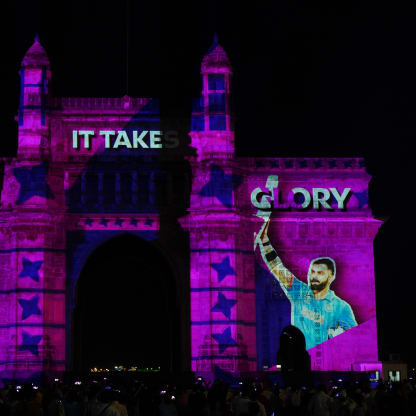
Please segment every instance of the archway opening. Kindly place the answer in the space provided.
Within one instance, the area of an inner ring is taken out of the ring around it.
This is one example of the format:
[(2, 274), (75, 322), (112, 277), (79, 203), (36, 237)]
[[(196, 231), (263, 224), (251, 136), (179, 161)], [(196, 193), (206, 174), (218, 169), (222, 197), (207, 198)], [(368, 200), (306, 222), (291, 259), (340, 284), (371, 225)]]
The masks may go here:
[(96, 249), (90, 256), (78, 280), (75, 295), (75, 308), (73, 313), (72, 350), (72, 369), (78, 371), (85, 372), (95, 367), (112, 369), (116, 366), (160, 369), (160, 371), (176, 371), (175, 364), (178, 359), (180, 346), (176, 340), (178, 333), (179, 317), (177, 312), (175, 280), (169, 266), (161, 253), (149, 243), (133, 235), (125, 234), (113, 238)]

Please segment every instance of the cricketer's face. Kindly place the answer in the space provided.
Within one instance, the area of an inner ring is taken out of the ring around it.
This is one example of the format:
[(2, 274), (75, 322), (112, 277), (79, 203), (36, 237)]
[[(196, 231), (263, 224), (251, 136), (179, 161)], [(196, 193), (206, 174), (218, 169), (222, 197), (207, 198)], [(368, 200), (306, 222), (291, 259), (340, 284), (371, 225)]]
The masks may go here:
[(328, 269), (327, 264), (313, 264), (311, 267), (309, 280), (311, 289), (319, 292), (326, 288), (329, 284), (333, 275), (332, 271)]

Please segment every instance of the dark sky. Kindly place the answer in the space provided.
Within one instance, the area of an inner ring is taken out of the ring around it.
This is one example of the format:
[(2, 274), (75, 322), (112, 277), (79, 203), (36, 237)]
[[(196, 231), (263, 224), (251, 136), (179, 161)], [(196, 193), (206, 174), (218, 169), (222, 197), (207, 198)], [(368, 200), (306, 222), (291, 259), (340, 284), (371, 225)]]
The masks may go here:
[(8, 69), (6, 121), (7, 132), (0, 144), (0, 154), (12, 154), (16, 146), (16, 130), (13, 121), (18, 102), (19, 80), (17, 73), (19, 64), (37, 32), (50, 58), (53, 76), (52, 91), (56, 96), (123, 96), (128, 90), (129, 96), (160, 97), (162, 114), (188, 120), (191, 109), (191, 98), (200, 95), (199, 70), (202, 57), (211, 44), (215, 30), (234, 67), (234, 95), (236, 118), (236, 149), (238, 156), (364, 156), (373, 179), (370, 185), (370, 196), (374, 215), (387, 219), (375, 243), (379, 334), (382, 353), (399, 352), (409, 359), (414, 346), (409, 340), (408, 330), (414, 326), (412, 305), (416, 288), (414, 272), (410, 264), (411, 188), (407, 186), (414, 155), (409, 147), (416, 135), (415, 118), (416, 108), (414, 28), (415, 10), (386, 7), (334, 2), (332, 6), (318, 7), (308, 2), (281, 1), (251, 2), (245, 6), (212, 1), (183, 6), (175, 2), (133, 1), (87, 0), (49, 3), (38, 1), (16, 1), (10, 19), (16, 19), (15, 48), (3, 65)]

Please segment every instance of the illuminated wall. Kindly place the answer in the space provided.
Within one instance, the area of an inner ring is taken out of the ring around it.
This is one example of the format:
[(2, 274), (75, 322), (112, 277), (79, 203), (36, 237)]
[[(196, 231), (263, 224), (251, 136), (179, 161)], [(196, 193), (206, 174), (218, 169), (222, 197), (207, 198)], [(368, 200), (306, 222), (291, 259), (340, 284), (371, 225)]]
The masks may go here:
[[(92, 141), (92, 149), (74, 149), (71, 145), (72, 130), (161, 130), (157, 100), (145, 98), (52, 98), (47, 90), (51, 76), (49, 59), (37, 39), (22, 60), (20, 105), (18, 112), (19, 135), (17, 157), (5, 160), (0, 213), (0, 372), (7, 378), (59, 373), (71, 367), (71, 320), (76, 282), (90, 253), (103, 242), (122, 233), (132, 233), (155, 245), (168, 260), (176, 277), (184, 325), (190, 325), (189, 358), (192, 370), (204, 372), (240, 372), (257, 370), (274, 365), (281, 329), (292, 322), (293, 306), (277, 281), (268, 270), (258, 250), (254, 250), (254, 233), (258, 232), (263, 222), (251, 200), (253, 189), (260, 188), (267, 195), (266, 183), (270, 175), (278, 175), (279, 185), (275, 191), (269, 238), (283, 262), (300, 281), (307, 283), (307, 272), (311, 258), (330, 257), (336, 262), (336, 277), (331, 286), (335, 294), (351, 306), (358, 325), (310, 349), (314, 370), (349, 370), (355, 365), (377, 363), (377, 348), (372, 241), (380, 224), (371, 217), (367, 191), (369, 178), (360, 159), (320, 159), (238, 158), (234, 152), (234, 133), (229, 100), (232, 69), (225, 52), (216, 39), (201, 63), (202, 95), (194, 104), (191, 122), (191, 149), (166, 149), (162, 159), (159, 152), (115, 151), (103, 148), (103, 142)], [(313, 194), (313, 188), (351, 189), (344, 210), (338, 209), (336, 198), (329, 198), (326, 206), (300, 208), (304, 201), (300, 195), (289, 201), (292, 188), (302, 188)], [(190, 254), (177, 244), (178, 222), (189, 235)], [(184, 153), (193, 173), (186, 175), (183, 161)], [(288, 201), (295, 206), (286, 208), (282, 205)]]
[[(285, 326), (299, 322), (299, 318), (328, 321), (330, 315), (346, 328), (345, 314), (330, 310), (337, 301), (329, 302), (325, 317), (314, 315), (318, 311), (308, 311), (308, 298), (297, 302), (304, 316), (292, 316), (297, 313), (275, 277), (270, 273), (258, 251), (254, 250), (254, 233), (258, 233), (264, 222), (251, 200), (251, 193), (257, 188), (269, 193), (266, 185), (270, 175), (278, 176), (279, 186), (275, 189), (269, 237), (283, 262), (308, 289), (307, 271), (311, 260), (318, 257), (331, 257), (336, 263), (336, 277), (329, 289), (351, 307), (358, 325), (327, 340), (327, 328), (322, 328), (317, 342), (307, 342), (312, 360), (312, 368), (316, 370), (350, 370), (364, 363), (378, 367), (373, 252), (373, 239), (381, 223), (372, 218), (368, 200), (368, 184), (370, 177), (365, 171), (363, 160), (355, 158), (336, 159), (314, 158), (239, 158), (234, 155), (234, 134), (229, 102), (231, 66), (224, 50), (216, 42), (202, 62), (202, 96), (194, 105), (191, 129), (192, 146), (197, 149), (197, 156), (189, 159), (192, 165), (193, 176), (190, 211), (181, 224), (190, 232), (191, 252), (191, 333), (192, 369), (196, 371), (238, 372), (267, 369), (275, 365), (281, 331)], [(294, 195), (292, 189), (303, 188)], [(310, 195), (310, 203), (304, 200)]]
[[(4, 161), (4, 176), (1, 194), (0, 231), (0, 381), (16, 377), (35, 378), (42, 374), (54, 374), (72, 368), (72, 315), (77, 281), (90, 254), (100, 245), (111, 238), (124, 233), (133, 234), (152, 244), (169, 262), (177, 279), (177, 296), (185, 298), (183, 281), (187, 280), (186, 252), (178, 242), (178, 232), (182, 232), (175, 218), (185, 212), (188, 193), (182, 153), (179, 157), (175, 149), (169, 149), (169, 161), (154, 149), (104, 149), (104, 140), (92, 140), (91, 148), (72, 148), (72, 130), (124, 130), (131, 136), (132, 131), (161, 131), (158, 100), (147, 98), (103, 98), (51, 97), (48, 90), (51, 74), (46, 53), (37, 39), (24, 57), (20, 71), (21, 93), (18, 114), (18, 155)], [(161, 222), (171, 224), (172, 228), (161, 231)], [(177, 308), (188, 308), (183, 301)], [(183, 325), (189, 325), (185, 318)]]

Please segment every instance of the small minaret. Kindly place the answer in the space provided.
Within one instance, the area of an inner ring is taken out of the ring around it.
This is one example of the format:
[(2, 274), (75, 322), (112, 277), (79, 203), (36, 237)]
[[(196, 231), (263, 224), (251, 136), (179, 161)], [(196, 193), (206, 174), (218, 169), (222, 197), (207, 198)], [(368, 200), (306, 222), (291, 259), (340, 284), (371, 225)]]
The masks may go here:
[(228, 159), (234, 157), (234, 134), (231, 121), (230, 100), (230, 82), (232, 74), (232, 70), (230, 62), (223, 48), (218, 42), (217, 36), (215, 33), (213, 43), (202, 61), (201, 67), (202, 89), (202, 94), (201, 98), (194, 102), (190, 135), (192, 139), (192, 147), (196, 148), (198, 160), (211, 159), (211, 158)]
[[(201, 67), (202, 89), (202, 97), (194, 104), (190, 135), (196, 155), (188, 157), (192, 171), (192, 186), (188, 215), (181, 218), (181, 225), (189, 234), (190, 252), (191, 334), (192, 371), (204, 371), (213, 373), (219, 369), (230, 372), (254, 371), (256, 363), (252, 360), (248, 362), (247, 357), (256, 357), (256, 330), (254, 326), (247, 327), (239, 322), (247, 316), (244, 307), (247, 303), (245, 290), (242, 283), (248, 274), (243, 267), (253, 261), (252, 253), (241, 247), (248, 238), (241, 238), (241, 231), (247, 228), (241, 216), (240, 209), (236, 204), (236, 194), (241, 191), (240, 186), (243, 180), (241, 169), (234, 157), (234, 133), (231, 121), (230, 98), (230, 83), (232, 71), (229, 59), (215, 36), (213, 44), (203, 59)], [(254, 303), (246, 310), (255, 311)], [(226, 310), (221, 308), (224, 304), (228, 305)]]
[(39, 158), (43, 155), (49, 153), (49, 146), (48, 129), (46, 113), (48, 92), (48, 86), (51, 78), (50, 63), (48, 57), (37, 36), (34, 42), (25, 55), (21, 63), (20, 76), (21, 82), (20, 97), (18, 115), (18, 125), (19, 129), (18, 140), (18, 156), (21, 158)]

